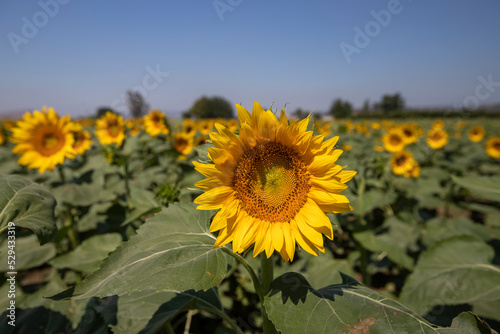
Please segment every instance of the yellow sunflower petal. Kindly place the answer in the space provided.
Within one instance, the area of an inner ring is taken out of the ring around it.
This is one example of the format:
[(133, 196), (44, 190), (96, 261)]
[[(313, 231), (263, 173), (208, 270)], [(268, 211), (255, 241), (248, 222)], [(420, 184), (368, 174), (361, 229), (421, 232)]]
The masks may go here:
[(228, 186), (224, 186), (220, 187), (214, 188), (197, 197), (193, 202), (200, 205), (196, 208), (199, 210), (209, 210), (220, 209), (224, 201), (230, 196), (234, 193), (233, 188)]

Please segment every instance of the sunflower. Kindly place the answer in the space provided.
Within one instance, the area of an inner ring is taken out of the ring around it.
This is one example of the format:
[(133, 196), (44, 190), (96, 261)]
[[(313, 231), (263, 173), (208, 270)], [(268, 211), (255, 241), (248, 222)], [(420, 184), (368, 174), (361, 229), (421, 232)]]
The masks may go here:
[(197, 131), (197, 128), (195, 122), (190, 119), (184, 119), (183, 122), (183, 128), (182, 132), (188, 135), (189, 136), (194, 137)]
[(202, 135), (208, 135), (212, 129), (213, 127), (213, 121), (211, 120), (204, 120), (199, 123), (199, 130)]
[(3, 126), (4, 128), (7, 132), (11, 132), (14, 127), (16, 126), (16, 121), (10, 120), (6, 120), (4, 121), (3, 122)]
[(5, 142), (5, 136), (3, 131), (1, 127), (0, 128), (0, 146), (4, 144), (3, 143)]
[(82, 126), (78, 123), (73, 123), (71, 128), (71, 132), (73, 136), (74, 140), (73, 147), (74, 150), (76, 155), (81, 155), (85, 152), (90, 149), (92, 145), (91, 134), (87, 131), (82, 129)]
[(470, 140), (473, 142), (479, 142), (484, 138), (485, 134), (485, 130), (480, 126), (474, 126), (469, 130), (468, 135), (469, 140)]
[(414, 166), (412, 170), (410, 171), (409, 176), (413, 177), (414, 178), (418, 178), (420, 176), (421, 168), (419, 164), (415, 165), (417, 166)]
[(138, 119), (127, 119), (125, 122), (126, 127), (130, 130), (129, 131), (130, 136), (135, 136), (140, 132), (141, 128), (142, 119), (136, 120)]
[(497, 159), (500, 158), (500, 137), (492, 137), (485, 142), (485, 147), (486, 151), (489, 156)]
[(343, 144), (342, 147), (343, 150), (347, 151), (351, 151), (352, 149), (352, 145), (348, 144)]
[(385, 150), (386, 150), (393, 153), (398, 152), (404, 149), (405, 145), (404, 135), (402, 129), (399, 127), (394, 127), (389, 130), (382, 138)]
[(443, 120), (436, 120), (432, 125), (432, 129), (443, 129), (445, 124)]
[(206, 143), (208, 139), (206, 136), (203, 135), (198, 137), (194, 140), (194, 142), (193, 146), (199, 146), (205, 144), (206, 144)]
[(151, 136), (155, 137), (161, 134), (166, 136), (170, 132), (165, 118), (165, 114), (158, 110), (151, 110), (148, 115), (144, 116), (143, 123), (145, 132)]
[(52, 170), (58, 165), (63, 163), (66, 157), (73, 158), (75, 153), (73, 149), (74, 138), (71, 132), (72, 125), (69, 114), (60, 118), (52, 108), (43, 107), (41, 112), (36, 110), (31, 114), (28, 112), (24, 115), (23, 119), (17, 122), (16, 127), (12, 128), (12, 142), (17, 145), (13, 148), (13, 153), (22, 155), (17, 162), (21, 165), (28, 166), (29, 169), (33, 169), (38, 168), (40, 173), (44, 173), (47, 170)]
[(102, 145), (109, 145), (114, 143), (121, 146), (125, 138), (124, 126), (124, 122), (123, 117), (112, 112), (108, 111), (105, 115), (96, 121), (96, 129), (95, 134)]
[(329, 122), (322, 123), (318, 121), (316, 121), (315, 124), (315, 126), (319, 134), (321, 134), (325, 136), (329, 136), (331, 131), (331, 123)]
[(210, 227), (211, 232), (219, 231), (214, 247), (219, 247), (231, 242), (233, 251), (241, 253), (254, 244), (253, 256), (257, 255), (264, 251), (268, 259), (276, 249), (285, 261), (293, 260), (296, 242), (306, 251), (317, 256), (319, 251), (324, 252), (323, 234), (332, 240), (333, 236), (332, 224), (324, 212), (340, 213), (352, 210), (348, 199), (339, 192), (347, 187), (346, 183), (357, 173), (353, 171), (343, 171), (341, 166), (334, 163), (343, 151), (333, 148), (337, 142), (338, 136), (323, 142), (324, 135), (313, 136), (313, 131), (306, 131), (309, 117), (289, 125), (285, 112), (281, 111), (280, 120), (269, 110), (265, 111), (258, 102), (254, 102), (252, 114), (238, 104), (236, 105), (240, 124), (239, 137), (221, 124), (215, 124), (218, 133), (211, 132), (210, 137), (216, 148), (209, 148), (209, 157), (216, 164), (204, 164), (193, 162), (197, 170), (208, 178), (195, 184), (206, 192), (194, 200), (200, 210), (209, 210), (220, 209), (214, 217)]
[(236, 119), (232, 119), (227, 122), (227, 126), (231, 132), (234, 132), (238, 130), (239, 129), (238, 122)]
[(432, 129), (428, 131), (427, 138), (427, 144), (433, 149), (439, 149), (443, 147), (447, 144), (448, 140), (448, 133), (444, 130), (440, 128), (432, 128)]
[(401, 129), (403, 134), (403, 140), (406, 146), (414, 143), (417, 141), (419, 134), (418, 127), (416, 124), (410, 123), (409, 124), (405, 124), (401, 125)]
[(395, 154), (390, 160), (393, 173), (396, 175), (403, 175), (407, 177), (409, 176), (411, 172), (418, 164), (411, 153), (405, 150), (404, 150)]
[(177, 133), (174, 137), (174, 146), (175, 150), (183, 155), (186, 155), (192, 152), (193, 148), (193, 137), (185, 132), (180, 132), (182, 133)]

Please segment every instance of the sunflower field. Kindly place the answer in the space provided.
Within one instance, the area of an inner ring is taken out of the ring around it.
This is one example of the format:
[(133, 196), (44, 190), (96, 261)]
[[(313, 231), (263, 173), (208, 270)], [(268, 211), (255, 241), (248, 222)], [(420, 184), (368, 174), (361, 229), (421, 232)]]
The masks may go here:
[(284, 110), (266, 110), (256, 101), (250, 111), (236, 104), (238, 119), (169, 120), (162, 111), (154, 110), (141, 119), (126, 119), (110, 111), (98, 119), (74, 120), (49, 108), (28, 112), (21, 119), (0, 121), (0, 306), (0, 333), (431, 333), (495, 333), (500, 330), (500, 119), (459, 117), (320, 121), (310, 116), (301, 120), (289, 119)]

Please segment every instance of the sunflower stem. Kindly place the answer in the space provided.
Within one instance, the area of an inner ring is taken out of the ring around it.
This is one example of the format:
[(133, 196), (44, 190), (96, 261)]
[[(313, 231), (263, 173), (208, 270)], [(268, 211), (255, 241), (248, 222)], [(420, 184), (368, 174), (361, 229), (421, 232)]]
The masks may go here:
[(261, 282), (252, 267), (245, 260), (242, 256), (238, 254), (233, 252), (229, 249), (225, 247), (221, 247), (222, 251), (228, 254), (233, 257), (244, 266), (247, 271), (250, 275), (254, 285), (254, 287), (259, 297), (262, 295), (263, 288), (262, 287)]
[(74, 223), (73, 216), (71, 212), (71, 206), (68, 204), (66, 204), (66, 216), (64, 220), (64, 226), (68, 228), (68, 230), (67, 234), (71, 244), (71, 248), (74, 249), (79, 245), (79, 239), (77, 234), (74, 228)]
[(274, 263), (272, 255), (268, 259), (264, 251), (261, 255), (261, 276), (262, 292), (259, 296), (261, 301), (261, 306), (263, 321), (263, 329), (265, 334), (277, 333), (276, 329), (274, 325), (269, 318), (264, 306), (264, 297), (268, 294), (270, 289), (270, 285), (274, 278)]
[[(65, 205), (66, 209), (66, 217), (63, 218), (63, 224), (67, 229), (67, 234), (70, 241), (71, 247), (71, 249), (75, 249), (79, 244), (79, 239), (77, 234), (74, 228), (74, 223), (73, 216), (71, 212), (71, 205), (66, 203)], [(64, 171), (62, 165), (58, 165), (57, 168), (62, 184), (66, 184), (66, 179), (64, 173)]]
[(124, 162), (124, 178), (126, 195), (126, 199), (127, 205), (130, 210), (132, 210), (134, 206), (131, 200), (130, 193), (130, 188), (129, 181), (130, 175), (128, 163), (128, 157), (125, 157)]
[(63, 185), (64, 184), (66, 183), (64, 172), (62, 166), (63, 165), (57, 165), (57, 169), (59, 174), (59, 176)]

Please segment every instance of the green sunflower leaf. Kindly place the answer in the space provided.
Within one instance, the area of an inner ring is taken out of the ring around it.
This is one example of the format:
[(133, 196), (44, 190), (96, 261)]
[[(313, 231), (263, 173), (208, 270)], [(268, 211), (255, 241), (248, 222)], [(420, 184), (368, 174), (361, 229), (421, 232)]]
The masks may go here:
[(486, 177), (484, 176), (470, 176), (460, 177), (452, 176), (453, 181), (460, 186), (467, 189), (474, 195), (480, 198), (496, 201), (500, 201), (500, 181), (497, 176)]
[(313, 289), (305, 278), (297, 273), (287, 273), (274, 280), (271, 284), (271, 292), (266, 298), (264, 304), (270, 319), (281, 333), (426, 333), (458, 333), (453, 331), (459, 325), (467, 328), (467, 333), (491, 333), (489, 327), (471, 314), (461, 315), (453, 321), (452, 328), (438, 328), (433, 325), (401, 304), (384, 296), (378, 294), (357, 282), (351, 277), (343, 275), (343, 283), (325, 287), (321, 289)]
[(81, 299), (96, 296), (101, 297), (113, 295), (123, 295), (128, 294), (132, 291), (141, 291), (146, 289), (187, 291), (191, 289), (198, 290), (205, 290), (219, 285), (226, 275), (228, 261), (225, 254), (221, 248), (213, 249), (216, 238), (208, 231), (210, 218), (214, 211), (198, 211), (195, 204), (190, 204), (173, 204), (163, 210), (147, 221), (137, 230), (137, 234), (109, 255), (103, 262), (99, 270), (90, 275), (73, 289), (64, 292), (51, 298), (58, 299), (70, 298)]
[(13, 222), (16, 226), (27, 228), (36, 234), (40, 243), (43, 244), (51, 240), (58, 230), (55, 221), (54, 209), (56, 204), (54, 197), (45, 187), (30, 180), (24, 177), (16, 175), (2, 175), (0, 178), (0, 230), (4, 230), (8, 228), (9, 222)]
[(62, 255), (50, 261), (51, 265), (57, 268), (68, 268), (84, 272), (85, 273), (90, 273), (98, 269), (103, 259), (107, 257), (108, 253), (112, 251), (122, 243), (122, 237), (117, 233), (110, 233), (106, 234), (93, 236), (85, 240), (72, 251)]
[(32, 234), (25, 237), (17, 237), (15, 245), (15, 270), (10, 270), (8, 263), (8, 259), (12, 261), (12, 257), (8, 257), (8, 253), (9, 249), (8, 244), (8, 240), (4, 238), (0, 240), (0, 271), (4, 272), (25, 270), (37, 267), (42, 265), (56, 256), (57, 252), (55, 245), (51, 243), (40, 245), (35, 235)]
[(139, 333), (143, 334), (150, 333), (154, 334), (167, 322), (180, 313), (192, 309), (203, 309), (211, 311), (213, 313), (223, 313), (222, 306), (216, 289), (212, 288), (206, 291), (200, 291), (196, 292), (192, 290), (183, 292), (177, 291), (157, 291), (153, 289), (149, 289), (138, 292), (133, 292), (127, 295), (120, 296), (118, 300), (117, 324), (111, 327), (114, 333)]
[(420, 314), (426, 314), (436, 305), (453, 305), (500, 300), (500, 267), (491, 264), (494, 254), (494, 250), (482, 240), (472, 236), (456, 236), (438, 242), (427, 249), (420, 257), (413, 271), (408, 278), (401, 293), (401, 301)]

